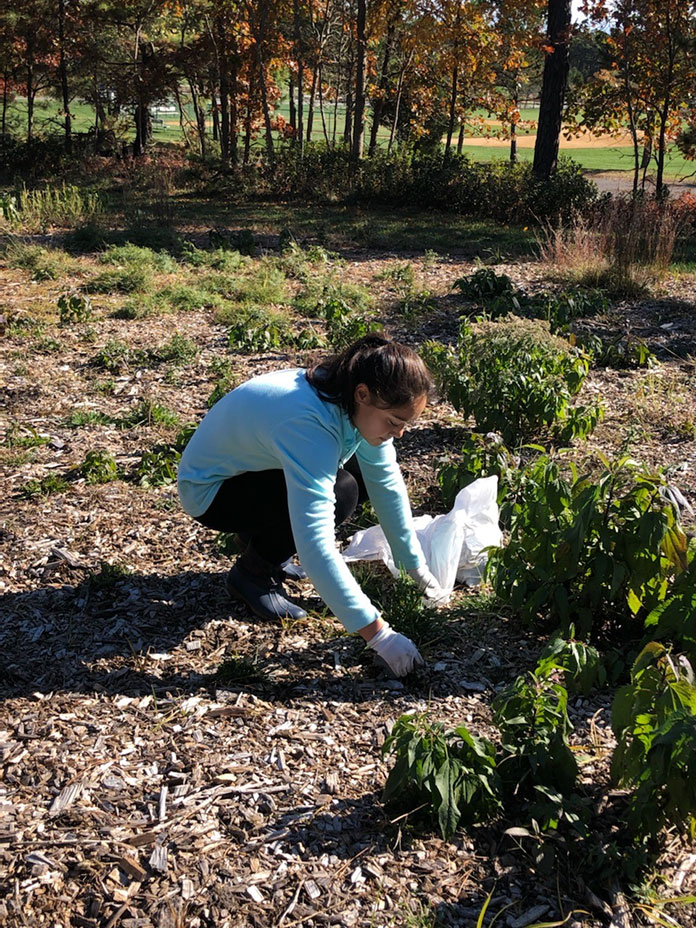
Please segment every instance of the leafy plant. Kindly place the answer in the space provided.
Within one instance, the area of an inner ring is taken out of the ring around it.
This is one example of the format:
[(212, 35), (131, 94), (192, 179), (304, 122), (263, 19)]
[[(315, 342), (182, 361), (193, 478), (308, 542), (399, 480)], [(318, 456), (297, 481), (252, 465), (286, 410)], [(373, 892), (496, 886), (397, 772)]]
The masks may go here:
[(548, 323), (509, 317), (502, 321), (480, 323), (474, 328), (462, 320), (457, 346), (453, 349), (436, 342), (427, 342), (423, 349), (424, 357), (453, 406), (466, 417), (473, 416), (480, 431), (494, 431), (500, 433), (505, 443), (511, 445), (535, 438), (543, 429), (562, 430), (564, 438), (585, 435), (602, 413), (591, 407), (583, 407), (580, 412), (572, 413), (571, 400), (579, 391), (589, 370), (589, 358), (549, 332)]
[(630, 334), (611, 339), (584, 332), (580, 332), (570, 335), (571, 343), (578, 345), (584, 351), (590, 355), (595, 366), (616, 369), (629, 369), (651, 367), (656, 364), (656, 356), (642, 339), (634, 337)]
[(458, 289), (463, 296), (467, 299), (473, 300), (504, 296), (511, 296), (517, 291), (508, 275), (496, 273), (491, 267), (481, 267), (469, 276), (456, 279), (452, 285), (452, 289)]
[(30, 499), (38, 497), (46, 497), (58, 493), (64, 492), (68, 487), (68, 482), (62, 477), (54, 474), (50, 474), (45, 477), (38, 479), (31, 479), (25, 483), (20, 492), (25, 498)]
[(130, 428), (140, 426), (162, 426), (168, 428), (175, 427), (180, 423), (177, 415), (167, 407), (148, 398), (143, 398), (133, 409), (118, 421), (118, 425), (122, 428)]
[(129, 568), (123, 565), (117, 563), (113, 564), (105, 561), (102, 561), (98, 572), (89, 575), (86, 582), (91, 592), (101, 592), (110, 591), (114, 589), (118, 583), (129, 577), (131, 572)]
[(448, 731), (442, 723), (429, 721), (425, 714), (401, 716), (382, 748), (383, 755), (395, 754), (395, 760), (386, 782), (383, 794), (384, 802), (398, 802), (400, 806), (410, 805), (437, 822), (444, 839), (450, 839), (461, 822), (472, 824), (490, 819), (499, 808), (495, 750), (492, 742), (474, 737), (464, 725)]
[(352, 312), (350, 308), (344, 301), (337, 299), (332, 299), (323, 306), (324, 317), (326, 321), (327, 333), (330, 344), (335, 351), (339, 351), (371, 332), (380, 331), (382, 326), (378, 321), (364, 314)]
[(559, 790), (564, 795), (571, 793), (577, 777), (577, 764), (568, 744), (568, 734), (572, 726), (567, 714), (568, 691), (554, 676), (555, 667), (547, 665), (519, 677), (496, 697), (492, 705), (495, 723), (500, 730), (504, 755), (499, 762), (499, 773), (510, 793), (533, 796), (532, 787), (541, 786)]
[[(567, 640), (557, 634), (550, 641), (540, 656), (535, 672), (539, 675), (549, 677), (558, 671), (562, 671), (565, 688), (572, 693), (588, 694), (593, 688), (606, 682), (606, 672), (602, 664), (600, 655), (596, 648), (574, 638)], [(571, 637), (574, 630), (570, 628)]]
[(167, 485), (176, 481), (177, 475), (177, 467), (180, 457), (180, 453), (173, 445), (165, 445), (143, 453), (136, 470), (136, 478), (141, 487), (152, 488)]
[(107, 452), (98, 450), (93, 450), (88, 452), (80, 468), (81, 475), (85, 477), (88, 484), (102, 484), (118, 479), (118, 470), (114, 457)]
[(628, 630), (633, 616), (647, 614), (665, 598), (670, 578), (687, 566), (687, 541), (674, 505), (662, 495), (668, 481), (661, 475), (648, 472), (626, 456), (611, 463), (603, 457), (604, 469), (594, 482), (571, 465), (567, 476), (550, 457), (542, 455), (521, 472), (510, 503), (511, 521), (508, 546), (491, 551), (487, 565), (495, 592), (528, 622), (536, 622), (541, 614), (551, 617), (565, 632), (574, 623), (581, 637)]
[(687, 569), (678, 575), (666, 594), (665, 600), (655, 607), (647, 616), (644, 623), (647, 634), (656, 639), (671, 641), (677, 650), (686, 651), (690, 661), (696, 664), (696, 627), (693, 619), (696, 614), (696, 559), (692, 559)]
[(93, 312), (91, 301), (87, 295), (78, 293), (64, 293), (59, 298), (57, 304), (61, 324), (66, 325), (76, 323), (82, 323), (90, 320)]
[(617, 690), (612, 709), (612, 727), (618, 744), (612, 759), (612, 776), (619, 785), (635, 788), (629, 804), (628, 824), (639, 835), (654, 835), (667, 824), (681, 829), (686, 825), (693, 839), (696, 829), (696, 686), (692, 667), (684, 657), (674, 659), (662, 644), (651, 642), (645, 646), (633, 665), (630, 683)]

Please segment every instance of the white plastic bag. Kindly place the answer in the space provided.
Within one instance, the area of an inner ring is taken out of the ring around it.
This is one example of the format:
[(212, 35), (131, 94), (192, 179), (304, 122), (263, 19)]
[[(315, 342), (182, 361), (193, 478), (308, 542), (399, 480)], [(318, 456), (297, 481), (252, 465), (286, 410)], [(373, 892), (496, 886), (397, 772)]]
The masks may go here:
[[(481, 579), (487, 558), (484, 549), (490, 546), (500, 546), (502, 536), (498, 523), (499, 513), (497, 502), (497, 475), (478, 479), (460, 491), (450, 512), (436, 517), (425, 515), (414, 519), (416, 534), (429, 568), (445, 592), (451, 594), (455, 581), (476, 585)], [(374, 526), (356, 533), (342, 555), (347, 562), (363, 560), (382, 560), (394, 575), (398, 575), (388, 543), (380, 526)]]

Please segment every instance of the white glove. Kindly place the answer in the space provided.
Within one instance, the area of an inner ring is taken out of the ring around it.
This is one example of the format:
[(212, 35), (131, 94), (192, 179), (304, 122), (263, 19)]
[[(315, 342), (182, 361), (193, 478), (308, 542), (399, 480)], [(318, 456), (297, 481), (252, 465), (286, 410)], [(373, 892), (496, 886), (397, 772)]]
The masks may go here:
[(414, 643), (407, 637), (394, 631), (387, 622), (383, 622), (382, 628), (367, 643), (387, 665), (393, 674), (398, 677), (403, 676), (411, 671), (414, 667), (425, 663)]
[(449, 600), (449, 595), (440, 585), (427, 566), (418, 567), (407, 570), (407, 574), (417, 583), (423, 593), (426, 600), (433, 605), (437, 605), (445, 603)]

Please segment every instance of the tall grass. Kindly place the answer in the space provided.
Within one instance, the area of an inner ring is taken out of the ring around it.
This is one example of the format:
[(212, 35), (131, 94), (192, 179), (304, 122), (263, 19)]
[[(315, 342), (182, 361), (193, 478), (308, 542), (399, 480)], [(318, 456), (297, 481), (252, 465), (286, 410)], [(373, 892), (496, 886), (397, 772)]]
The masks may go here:
[(50, 186), (30, 190), (23, 187), (14, 193), (4, 196), (0, 205), (4, 220), (13, 228), (29, 233), (44, 231), (51, 227), (68, 228), (72, 229), (95, 218), (102, 213), (102, 202), (99, 193), (63, 183), (59, 186)]
[(541, 259), (575, 282), (589, 286), (604, 287), (618, 293), (630, 295), (643, 290), (650, 282), (660, 278), (669, 268), (678, 239), (686, 224), (683, 213), (669, 204), (650, 199), (633, 199), (629, 197), (613, 197), (589, 211), (574, 213), (569, 222), (543, 228), (537, 239)]

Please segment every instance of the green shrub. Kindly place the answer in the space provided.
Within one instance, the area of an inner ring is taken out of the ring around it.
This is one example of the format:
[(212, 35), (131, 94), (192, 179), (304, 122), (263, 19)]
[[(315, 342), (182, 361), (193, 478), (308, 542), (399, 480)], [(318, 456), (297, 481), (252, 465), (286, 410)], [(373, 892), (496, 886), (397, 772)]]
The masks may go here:
[(500, 731), (504, 756), (499, 763), (499, 771), (509, 793), (529, 797), (535, 795), (534, 788), (540, 786), (559, 791), (563, 795), (568, 795), (574, 787), (578, 771), (577, 764), (568, 743), (568, 734), (572, 727), (567, 714), (568, 691), (550, 673), (538, 670), (520, 676), (495, 698), (492, 705), (494, 721)]
[(650, 367), (656, 364), (656, 356), (642, 339), (634, 337), (630, 333), (614, 338), (606, 338), (586, 332), (579, 332), (571, 335), (571, 340), (590, 356), (594, 365), (598, 367), (607, 367), (620, 370)]
[(90, 320), (92, 316), (92, 305), (88, 296), (78, 293), (64, 293), (59, 298), (57, 304), (61, 325), (67, 325), (77, 323), (82, 323)]
[(696, 832), (696, 688), (692, 666), (683, 658), (672, 657), (662, 645), (652, 641), (642, 651), (633, 665), (630, 683), (617, 690), (612, 709), (612, 727), (618, 744), (612, 758), (612, 776), (619, 786), (632, 788), (627, 819), (630, 828), (638, 835), (654, 835), (666, 825), (689, 831), (692, 841)]
[(376, 319), (364, 314), (351, 311), (349, 306), (343, 301), (338, 299), (332, 299), (322, 307), (326, 324), (328, 340), (334, 351), (338, 352), (371, 332), (381, 331), (381, 323)]
[[(597, 686), (603, 685), (606, 681), (606, 672), (597, 649), (573, 638), (566, 640), (559, 635), (555, 635), (543, 651), (537, 663), (536, 674), (550, 679), (558, 670), (563, 673), (564, 685), (568, 692), (586, 695)], [(570, 628), (571, 636), (574, 630)]]
[(510, 504), (511, 521), (509, 544), (490, 553), (487, 570), (496, 594), (530, 624), (547, 615), (566, 632), (574, 624), (581, 638), (640, 632), (633, 617), (647, 614), (665, 598), (670, 578), (687, 566), (686, 536), (680, 527), (677, 510), (663, 495), (667, 482), (661, 475), (649, 473), (626, 457), (611, 463), (604, 458), (605, 468), (593, 482), (571, 465), (567, 476), (557, 463), (542, 455), (520, 473)]
[(511, 316), (497, 322), (482, 322), (473, 327), (462, 320), (457, 346), (453, 349), (435, 342), (428, 342), (423, 348), (424, 357), (453, 406), (466, 417), (473, 416), (478, 430), (499, 432), (507, 445), (514, 445), (536, 438), (545, 430), (563, 434), (563, 440), (588, 434), (602, 415), (597, 405), (572, 412), (571, 401), (581, 388), (589, 368), (589, 358), (563, 340), (550, 335), (548, 324)]
[(338, 304), (342, 304), (345, 313), (353, 312), (364, 313), (369, 310), (373, 302), (373, 297), (367, 289), (359, 285), (336, 280), (333, 276), (311, 280), (296, 297), (293, 302), (293, 307), (301, 314), (310, 318), (326, 319), (328, 315), (335, 311), (334, 307)]
[(510, 475), (515, 471), (518, 461), (506, 447), (500, 436), (492, 432), (485, 435), (470, 431), (464, 437), (460, 452), (456, 455), (441, 457), (438, 463), (437, 479), (441, 488), (443, 503), (447, 510), (451, 509), (460, 490), (479, 478), (496, 475), (499, 479), (498, 490), (498, 503), (504, 498)]
[(118, 479), (118, 470), (114, 457), (107, 452), (96, 450), (88, 452), (83, 463), (80, 467), (80, 471), (88, 484), (103, 484)]
[(453, 289), (458, 289), (465, 298), (471, 300), (486, 299), (503, 296), (512, 296), (516, 291), (511, 279), (506, 274), (499, 274), (489, 267), (481, 267), (469, 276), (456, 279), (452, 285)]
[(422, 808), (422, 814), (437, 822), (444, 840), (451, 838), (461, 822), (469, 825), (490, 819), (499, 807), (495, 751), (491, 742), (473, 736), (464, 725), (448, 731), (441, 722), (431, 722), (423, 714), (399, 717), (382, 749), (384, 755), (394, 754), (395, 759), (384, 788), (383, 801), (398, 803), (400, 807)]

